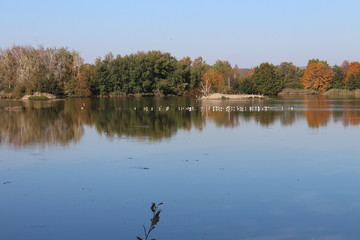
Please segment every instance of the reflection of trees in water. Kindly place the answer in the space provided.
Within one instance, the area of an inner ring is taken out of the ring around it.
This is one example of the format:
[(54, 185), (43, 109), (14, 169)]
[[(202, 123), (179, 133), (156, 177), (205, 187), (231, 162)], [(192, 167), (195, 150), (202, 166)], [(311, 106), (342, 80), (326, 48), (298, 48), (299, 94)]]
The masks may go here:
[(350, 126), (355, 126), (360, 124), (360, 108), (359, 104), (355, 104), (357, 103), (353, 101), (352, 102), (348, 102), (343, 108), (344, 108), (344, 111), (342, 113), (342, 119), (341, 117), (342, 122), (345, 127)]
[[(281, 125), (290, 125), (294, 123), (296, 118), (296, 112), (292, 111), (271, 111), (273, 110), (265, 111), (264, 110), (258, 111), (226, 111), (226, 107), (237, 107), (248, 108), (252, 106), (257, 106), (264, 107), (264, 100), (247, 100), (239, 102), (237, 101), (227, 101), (215, 100), (213, 101), (206, 101), (202, 102), (203, 111), (202, 113), (202, 117), (208, 120), (214, 121), (217, 127), (235, 127), (240, 125), (241, 121), (252, 122), (258, 123), (262, 126), (270, 126), (280, 119)], [(222, 107), (224, 111), (212, 111), (213, 106)]]
[(343, 122), (344, 126), (348, 126), (350, 125), (355, 126), (360, 124), (360, 111), (345, 111), (344, 114), (344, 120)]
[(305, 97), (304, 106), (304, 115), (306, 118), (310, 127), (317, 128), (321, 126), (326, 126), (332, 117), (335, 123), (341, 121), (345, 127), (350, 125), (355, 126), (360, 125), (360, 115), (359, 102), (354, 99), (329, 99), (325, 96), (319, 96), (317, 99)]
[[(242, 107), (257, 106), (263, 106), (263, 104), (274, 104), (279, 107), (278, 103), (255, 101), (245, 101), (241, 102), (233, 101), (197, 101), (186, 98), (168, 98), (112, 99), (68, 99), (64, 101), (56, 101), (0, 102), (0, 144), (8, 144), (16, 146), (24, 146), (37, 144), (42, 145), (49, 143), (56, 143), (65, 145), (71, 142), (78, 142), (84, 133), (83, 125), (94, 126), (98, 132), (112, 138), (122, 136), (156, 141), (173, 136), (179, 130), (188, 131), (192, 129), (202, 130), (207, 122), (214, 122), (217, 127), (237, 127), (243, 122), (254, 122), (266, 127), (278, 123), (284, 126), (292, 125), (299, 119), (306, 118), (309, 127), (315, 127), (326, 126), (331, 118), (336, 122), (341, 120), (344, 126), (360, 124), (360, 118), (359, 103), (355, 101), (338, 100), (333, 102), (324, 97), (318, 98), (308, 98), (303, 101), (299, 101), (297, 106), (303, 107), (305, 111), (225, 111), (226, 106), (242, 105)], [(20, 111), (6, 111), (6, 106), (15, 106), (20, 107)], [(196, 109), (192, 111), (178, 110), (179, 106), (184, 108), (192, 106)], [(223, 111), (213, 111), (213, 106), (223, 107)], [(285, 100), (282, 104), (288, 104)]]
[(205, 122), (206, 119), (214, 122), (217, 127), (235, 127), (239, 125), (240, 123), (240, 119), (238, 115), (239, 114), (236, 114), (228, 112), (220, 112), (210, 111), (206, 109), (202, 111), (202, 117)]
[(57, 107), (48, 103), (44, 103), (43, 108), (41, 106), (42, 103), (35, 103), (24, 102), (20, 111), (7, 111), (1, 110), (0, 115), (0, 140), (2, 144), (10, 144), (18, 147), (21, 146), (32, 145), (36, 144), (45, 145), (49, 143), (57, 143), (65, 145), (72, 141), (78, 142), (83, 134), (83, 129), (82, 125), (73, 119), (77, 116), (66, 114), (59, 105), (63, 105), (60, 103), (56, 103)]
[[(200, 113), (196, 112), (185, 112), (177, 111), (175, 107), (170, 108), (166, 111), (167, 104), (164, 102), (155, 101), (159, 99), (150, 98), (152, 99), (146, 99), (145, 102), (139, 101), (130, 101), (126, 100), (122, 101), (118, 101), (108, 100), (106, 106), (101, 100), (98, 108), (96, 108), (91, 112), (93, 123), (100, 134), (101, 133), (106, 133), (109, 137), (122, 136), (146, 138), (152, 140), (159, 140), (163, 138), (169, 138), (180, 129), (186, 130), (190, 130), (193, 126), (197, 128), (202, 126)], [(148, 111), (144, 111), (144, 107), (148, 109)]]
[(321, 126), (326, 126), (331, 117), (331, 107), (330, 103), (326, 97), (321, 95), (318, 99), (314, 100), (305, 98), (304, 105), (304, 115), (306, 118), (309, 126), (313, 128), (317, 128)]

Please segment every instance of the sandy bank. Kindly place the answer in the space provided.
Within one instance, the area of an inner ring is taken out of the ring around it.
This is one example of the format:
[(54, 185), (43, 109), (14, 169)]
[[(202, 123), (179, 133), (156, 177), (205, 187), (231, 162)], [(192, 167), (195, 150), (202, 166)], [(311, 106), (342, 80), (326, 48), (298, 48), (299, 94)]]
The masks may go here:
[(265, 98), (266, 97), (262, 95), (246, 94), (230, 94), (212, 93), (214, 94), (209, 94), (211, 95), (201, 97), (200, 99), (207, 100), (211, 100), (228, 99), (232, 100), (245, 99), (261, 98)]
[(32, 95), (26, 95), (22, 97), (22, 100), (27, 100), (31, 98), (32, 97), (45, 97), (49, 99), (56, 99), (56, 96), (52, 94), (39, 92), (36, 92)]

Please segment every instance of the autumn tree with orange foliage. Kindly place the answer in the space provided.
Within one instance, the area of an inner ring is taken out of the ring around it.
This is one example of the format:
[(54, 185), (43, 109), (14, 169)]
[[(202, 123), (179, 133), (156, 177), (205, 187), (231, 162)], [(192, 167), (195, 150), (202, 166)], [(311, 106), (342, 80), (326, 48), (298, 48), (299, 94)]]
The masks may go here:
[(85, 64), (80, 67), (76, 80), (75, 94), (76, 96), (87, 97), (91, 96), (90, 85), (90, 80), (94, 75), (95, 66), (89, 64)]
[(216, 92), (223, 88), (223, 75), (221, 74), (216, 73), (213, 68), (209, 68), (204, 74), (202, 74), (200, 86), (200, 90), (205, 96), (212, 92)]
[(345, 82), (347, 82), (351, 76), (356, 74), (360, 72), (360, 63), (358, 62), (351, 62), (348, 68), (347, 74), (346, 75)]
[(254, 72), (255, 72), (255, 68), (251, 68), (246, 74), (246, 77), (250, 77), (253, 76)]
[(331, 87), (331, 84), (332, 78), (334, 74), (331, 70), (330, 67), (322, 62), (318, 61), (312, 61), (310, 60), (308, 65), (302, 78), (302, 83), (304, 87), (304, 88), (309, 89), (317, 90), (321, 92), (324, 92)]

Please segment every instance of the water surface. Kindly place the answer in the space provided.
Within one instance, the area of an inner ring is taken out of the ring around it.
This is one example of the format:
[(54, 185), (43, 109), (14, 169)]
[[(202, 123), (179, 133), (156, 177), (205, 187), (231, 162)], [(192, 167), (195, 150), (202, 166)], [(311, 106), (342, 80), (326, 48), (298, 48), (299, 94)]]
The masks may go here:
[(108, 239), (133, 239), (137, 236), (143, 236), (142, 224), (149, 226), (151, 215), (149, 207), (152, 202), (164, 202), (160, 223), (151, 235), (155, 239), (257, 239), (358, 239), (360, 235), (358, 220), (360, 216), (360, 193), (358, 184), (360, 180), (360, 153), (358, 137), (360, 133), (360, 98), (292, 97), (261, 100), (231, 101), (198, 101), (187, 98), (85, 99), (71, 99), (56, 101), (0, 101), (0, 217), (1, 239), (14, 240), (22, 239), (57, 240), (85, 239), (89, 240)]

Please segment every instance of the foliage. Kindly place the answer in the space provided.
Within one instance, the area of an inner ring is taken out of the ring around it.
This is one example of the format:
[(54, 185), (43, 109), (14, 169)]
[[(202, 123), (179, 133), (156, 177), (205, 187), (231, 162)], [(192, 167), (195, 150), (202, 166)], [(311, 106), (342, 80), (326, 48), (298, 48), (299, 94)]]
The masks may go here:
[(209, 69), (209, 65), (201, 58), (203, 57), (197, 57), (192, 63), (192, 65), (190, 71), (190, 88), (194, 89), (195, 88), (199, 87), (200, 84), (202, 80), (202, 75)]
[(209, 68), (202, 76), (201, 82), (202, 90), (204, 87), (202, 86), (209, 86), (209, 88), (208, 93), (215, 92), (217, 92), (221, 90), (223, 86), (223, 75), (215, 72), (216, 71), (212, 68)]
[(351, 62), (348, 67), (347, 73), (346, 75), (345, 82), (348, 82), (351, 76), (356, 74), (360, 72), (360, 63), (358, 62)]
[(137, 237), (136, 239), (139, 240), (148, 240), (150, 233), (154, 230), (156, 225), (159, 223), (160, 219), (160, 213), (163, 211), (158, 207), (164, 203), (160, 202), (159, 204), (152, 203), (151, 207), (150, 208), (152, 212), (153, 216), (150, 220), (151, 222), (150, 226), (147, 230), (143, 224), (144, 234), (144, 238), (142, 238), (138, 236)]
[(343, 71), (344, 76), (345, 78), (348, 74), (349, 69), (350, 65), (350, 62), (347, 60), (343, 61), (343, 62), (341, 66), (342, 71)]
[(247, 94), (251, 94), (256, 92), (256, 88), (253, 81), (252, 77), (246, 77), (244, 78), (243, 78), (238, 81), (238, 85), (237, 87), (239, 92), (242, 93)]
[(296, 89), (303, 88), (301, 84), (301, 78), (303, 74), (303, 70), (298, 67), (297, 67), (290, 62), (283, 62), (277, 67), (279, 76), (281, 80), (282, 84), (282, 88), (294, 88)]
[(175, 58), (168, 53), (163, 53), (159, 51), (151, 51), (146, 53), (140, 52), (122, 57), (118, 56), (114, 59), (106, 58), (102, 61), (100, 60), (96, 63), (92, 91), (93, 95), (108, 95), (111, 93), (122, 92), (128, 94), (145, 93), (168, 94), (180, 94), (187, 89), (190, 79), (189, 61), (178, 62)]
[(309, 63), (307, 67), (303, 76), (302, 81), (303, 86), (307, 89), (311, 89), (321, 91), (319, 92), (324, 92), (331, 87), (331, 81), (332, 79), (334, 74), (328, 66), (322, 62), (318, 61), (319, 62), (314, 62), (309, 61)]
[(72, 95), (74, 91), (73, 81), (77, 78), (78, 70), (83, 63), (81, 57), (77, 52), (69, 50), (65, 48), (44, 48), (40, 46), (36, 49), (29, 46), (13, 46), (12, 48), (0, 51), (0, 88), (7, 92), (12, 92), (19, 97), (25, 94), (31, 94), (37, 91), (45, 92), (58, 95), (64, 94), (68, 95)]
[(311, 59), (308, 61), (308, 65), (312, 64), (313, 63), (318, 63), (323, 65), (327, 67), (330, 67), (328, 63), (326, 62), (328, 61), (316, 59)]
[(343, 89), (345, 88), (345, 84), (344, 80), (345, 76), (344, 73), (343, 68), (336, 65), (334, 66), (333, 66), (332, 70), (334, 73), (334, 74), (331, 81), (331, 87), (337, 89)]
[(0, 50), (0, 90), (3, 97), (16, 97), (20, 98), (24, 95), (36, 92), (43, 92), (58, 95), (86, 97), (95, 96), (122, 96), (138, 94), (145, 95), (180, 95), (191, 94), (195, 95), (201, 92), (206, 95), (211, 92), (230, 93), (257, 93), (269, 95), (277, 94), (284, 88), (299, 89), (304, 88), (316, 90), (323, 92), (331, 88), (344, 89), (357, 87), (353, 79), (349, 86), (348, 82), (351, 76), (360, 72), (360, 63), (344, 61), (341, 67), (335, 66), (331, 68), (327, 62), (316, 59), (310, 59), (306, 70), (298, 67), (289, 62), (283, 62), (277, 67), (268, 63), (264, 63), (254, 69), (241, 69), (237, 66), (233, 67), (228, 61), (218, 60), (210, 67), (201, 57), (191, 60), (189, 56), (178, 60), (169, 53), (157, 51), (140, 52), (123, 56), (108, 53), (103, 59), (97, 58), (94, 64), (84, 64), (78, 52), (69, 50), (65, 48), (46, 48), (42, 47), (34, 48), (30, 46), (14, 46), (8, 49)]
[(358, 73), (350, 75), (349, 79), (348, 80), (347, 85), (349, 90), (353, 90), (360, 89), (360, 72), (358, 72)]
[(233, 70), (230, 63), (227, 61), (225, 61), (217, 60), (213, 66), (212, 67), (215, 73), (219, 75), (217, 76), (221, 76), (221, 82), (218, 83), (218, 92), (225, 92), (226, 89), (230, 89), (232, 87), (232, 83), (233, 81), (231, 80), (232, 76), (232, 70)]
[(254, 73), (252, 77), (253, 82), (255, 86), (256, 92), (256, 93), (268, 95), (274, 95), (280, 92), (282, 88), (282, 83), (278, 74), (278, 72), (275, 66), (271, 64), (267, 63), (262, 63), (262, 64), (254, 69)]
[(78, 75), (76, 79), (75, 94), (76, 96), (83, 97), (87, 97), (91, 96), (90, 83), (94, 75), (94, 66), (89, 64), (85, 64), (80, 67)]

